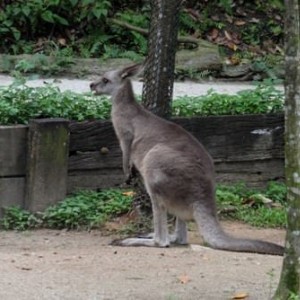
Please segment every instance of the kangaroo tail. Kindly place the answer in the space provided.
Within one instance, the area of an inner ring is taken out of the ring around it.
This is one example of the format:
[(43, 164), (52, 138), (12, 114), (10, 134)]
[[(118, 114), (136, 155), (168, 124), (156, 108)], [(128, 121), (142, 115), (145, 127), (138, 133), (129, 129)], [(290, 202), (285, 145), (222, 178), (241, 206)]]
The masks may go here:
[(195, 205), (194, 210), (194, 218), (197, 224), (205, 242), (211, 247), (216, 249), (232, 251), (241, 252), (248, 252), (265, 254), (278, 255), (284, 255), (284, 247), (273, 243), (258, 240), (238, 238), (232, 237), (226, 234), (223, 230), (216, 216), (210, 212), (204, 207), (199, 205)]

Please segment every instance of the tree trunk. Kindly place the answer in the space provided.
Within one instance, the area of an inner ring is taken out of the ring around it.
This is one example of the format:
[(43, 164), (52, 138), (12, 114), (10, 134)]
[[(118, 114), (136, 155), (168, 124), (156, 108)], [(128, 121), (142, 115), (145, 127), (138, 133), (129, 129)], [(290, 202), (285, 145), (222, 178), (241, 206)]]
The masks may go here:
[[(148, 42), (148, 54), (144, 72), (143, 99), (143, 105), (148, 109), (157, 115), (163, 117), (171, 117), (171, 108), (173, 89), (175, 62), (175, 58), (177, 43), (179, 16), (179, 11), (182, 0), (151, 0), (151, 18)], [(136, 195), (134, 199), (134, 205), (139, 212), (142, 222), (144, 222), (144, 216), (149, 214), (151, 210), (151, 202), (149, 197), (139, 176), (132, 181), (136, 188)]]
[(177, 43), (179, 16), (179, 11), (182, 0), (151, 0), (151, 19), (148, 42), (148, 54), (144, 74), (143, 99), (143, 105), (154, 113), (162, 117), (170, 117), (171, 113), (171, 105), (173, 89), (175, 58)]
[(287, 189), (288, 209), (288, 218), (286, 242), (286, 252), (284, 258), (280, 281), (274, 299), (278, 300), (299, 299), (292, 296), (300, 296), (300, 38), (299, 9), (299, 1), (293, 0), (285, 0), (286, 8), (285, 35), (285, 57), (286, 62), (285, 79), (285, 102), (285, 168)]

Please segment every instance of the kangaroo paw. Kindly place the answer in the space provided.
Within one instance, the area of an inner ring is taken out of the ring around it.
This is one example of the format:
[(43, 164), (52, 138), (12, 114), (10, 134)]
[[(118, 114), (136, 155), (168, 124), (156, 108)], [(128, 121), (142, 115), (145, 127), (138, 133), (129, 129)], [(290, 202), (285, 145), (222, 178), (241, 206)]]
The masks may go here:
[(110, 243), (111, 245), (120, 246), (135, 246), (156, 247), (169, 247), (169, 243), (167, 242), (156, 242), (154, 239), (150, 238), (126, 238), (128, 239), (123, 239), (115, 240)]

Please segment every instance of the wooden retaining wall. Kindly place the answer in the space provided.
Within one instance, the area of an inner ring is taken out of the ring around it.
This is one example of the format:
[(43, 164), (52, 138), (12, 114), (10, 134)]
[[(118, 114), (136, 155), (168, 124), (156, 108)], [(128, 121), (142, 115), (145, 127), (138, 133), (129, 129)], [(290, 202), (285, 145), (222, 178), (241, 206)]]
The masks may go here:
[[(34, 120), (27, 126), (0, 126), (0, 216), (5, 206), (16, 205), (35, 211), (39, 211), (64, 198), (66, 194), (82, 188), (97, 189), (119, 186), (123, 181), (123, 176), (121, 168), (121, 152), (110, 121), (69, 122), (61, 119)], [(217, 181), (225, 183), (244, 181), (250, 186), (259, 187), (264, 187), (269, 180), (282, 180), (284, 176), (284, 161), (283, 142), (284, 122), (283, 115), (249, 115), (247, 116), (225, 116), (190, 118), (177, 118), (173, 120), (189, 131), (204, 144), (215, 160)]]

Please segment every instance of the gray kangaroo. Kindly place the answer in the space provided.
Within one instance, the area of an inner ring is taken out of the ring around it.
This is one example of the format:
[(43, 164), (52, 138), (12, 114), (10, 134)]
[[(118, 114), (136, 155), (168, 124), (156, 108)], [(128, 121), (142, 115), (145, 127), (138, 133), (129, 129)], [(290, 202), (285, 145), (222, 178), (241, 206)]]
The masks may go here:
[[(163, 119), (153, 114), (137, 103), (134, 96), (130, 77), (137, 74), (141, 70), (141, 65), (138, 64), (105, 73), (101, 78), (90, 85), (91, 90), (96, 94), (106, 94), (112, 96), (112, 122), (122, 150), (123, 158), (123, 169), (126, 179), (129, 178), (133, 167), (137, 169), (141, 175), (147, 191), (151, 199), (153, 213), (154, 233), (146, 237), (136, 238), (129, 238), (119, 241), (119, 245), (126, 246), (147, 246), (168, 247), (170, 243), (187, 244), (187, 232), (186, 221), (193, 219), (195, 220), (206, 244), (213, 248), (232, 251), (261, 253), (266, 254), (283, 255), (285, 249), (280, 245), (258, 240), (242, 239), (229, 236), (223, 231), (217, 218), (215, 196), (214, 165), (212, 159), (201, 143), (181, 127), (169, 121)], [(167, 212), (176, 216), (175, 234), (169, 235), (167, 224)]]

